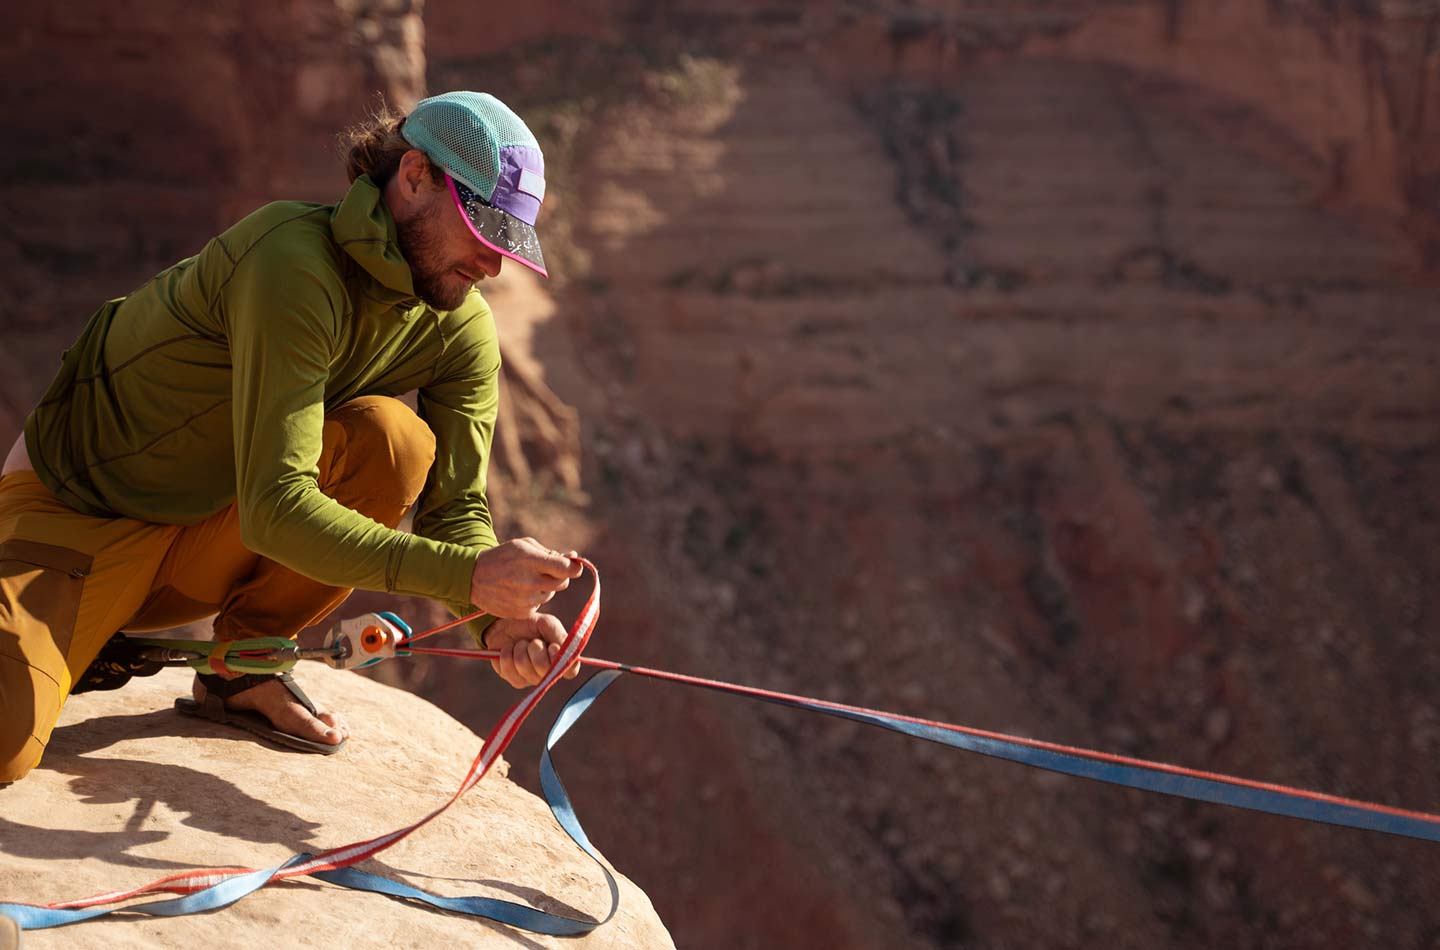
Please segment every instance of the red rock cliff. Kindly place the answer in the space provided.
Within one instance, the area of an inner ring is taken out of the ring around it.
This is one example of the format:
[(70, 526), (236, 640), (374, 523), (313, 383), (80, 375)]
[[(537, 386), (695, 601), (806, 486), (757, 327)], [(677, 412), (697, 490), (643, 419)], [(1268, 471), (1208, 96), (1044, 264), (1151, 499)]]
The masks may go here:
[[(576, 34), (564, 21), (513, 48), (488, 47), (432, 63), (432, 83), (499, 85), (542, 123), (564, 199), (551, 224), (569, 243), (557, 317), (533, 335), (553, 387), (582, 413), (589, 504), (577, 509), (613, 596), (595, 643), (604, 655), (1425, 808), (1440, 800), (1428, 758), (1435, 750), (1435, 583), (1435, 362), (1440, 336), (1428, 291), (1411, 282), (1432, 227), (1422, 185), (1434, 172), (1428, 11), (1422, 6), (1092, 3), (923, 5), (709, 4), (695, 0)], [(636, 685), (607, 701), (601, 762), (575, 764), (571, 786), (613, 851), (644, 856), (636, 874), (661, 908), (678, 908), (691, 946), (1363, 946), (1431, 940), (1425, 894), (1440, 872), (1423, 846), (1060, 781), (827, 723)]]

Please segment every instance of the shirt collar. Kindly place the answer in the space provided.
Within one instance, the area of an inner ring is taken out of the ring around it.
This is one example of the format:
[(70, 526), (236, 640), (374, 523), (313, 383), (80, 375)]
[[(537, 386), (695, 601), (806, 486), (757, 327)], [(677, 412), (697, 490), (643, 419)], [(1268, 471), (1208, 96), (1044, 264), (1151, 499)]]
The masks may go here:
[(381, 189), (367, 176), (358, 177), (332, 213), (331, 220), (332, 233), (338, 245), (381, 285), (405, 297), (415, 298), (412, 271), (400, 252), (394, 219), (383, 199)]

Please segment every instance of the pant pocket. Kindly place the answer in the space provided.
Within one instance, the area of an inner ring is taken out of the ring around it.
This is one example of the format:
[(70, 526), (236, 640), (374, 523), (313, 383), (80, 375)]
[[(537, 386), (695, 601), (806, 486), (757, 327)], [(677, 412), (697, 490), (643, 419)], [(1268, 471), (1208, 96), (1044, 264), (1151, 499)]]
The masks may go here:
[(23, 660), (43, 660), (54, 652), (63, 660), (70, 648), (84, 584), (93, 564), (92, 556), (65, 547), (21, 539), (10, 539), (0, 543), (0, 654)]

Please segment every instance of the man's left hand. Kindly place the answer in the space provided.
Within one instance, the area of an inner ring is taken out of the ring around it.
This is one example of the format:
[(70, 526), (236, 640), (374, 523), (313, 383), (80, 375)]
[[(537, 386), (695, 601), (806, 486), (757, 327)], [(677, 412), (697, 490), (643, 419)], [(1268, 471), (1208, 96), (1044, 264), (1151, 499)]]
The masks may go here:
[[(567, 635), (567, 631), (561, 622), (552, 615), (538, 613), (523, 619), (497, 619), (486, 629), (485, 638), (487, 647), (500, 653), (499, 658), (491, 661), (492, 668), (505, 682), (516, 688), (536, 685), (549, 671)], [(563, 674), (567, 679), (578, 675), (580, 663), (576, 662)]]

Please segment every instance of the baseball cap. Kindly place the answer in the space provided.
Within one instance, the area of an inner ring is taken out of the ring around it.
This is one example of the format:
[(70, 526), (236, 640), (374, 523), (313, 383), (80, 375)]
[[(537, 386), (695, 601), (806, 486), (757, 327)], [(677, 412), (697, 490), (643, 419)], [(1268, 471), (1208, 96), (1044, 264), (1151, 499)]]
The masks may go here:
[(500, 100), (486, 93), (456, 91), (422, 99), (407, 116), (400, 130), (403, 137), (442, 168), (451, 195), (473, 235), (487, 246), (548, 278), (535, 223), (545, 191), (543, 155), (536, 139), (523, 121)]

